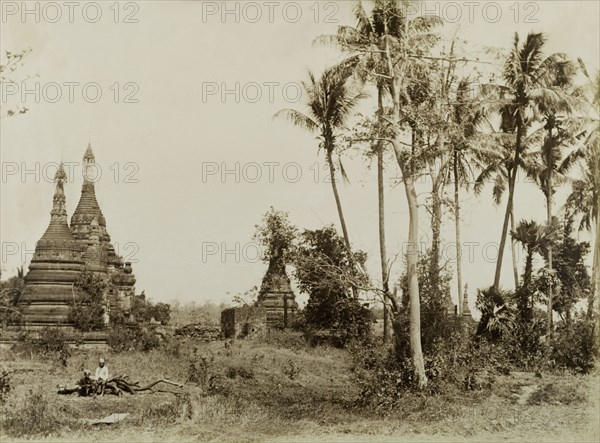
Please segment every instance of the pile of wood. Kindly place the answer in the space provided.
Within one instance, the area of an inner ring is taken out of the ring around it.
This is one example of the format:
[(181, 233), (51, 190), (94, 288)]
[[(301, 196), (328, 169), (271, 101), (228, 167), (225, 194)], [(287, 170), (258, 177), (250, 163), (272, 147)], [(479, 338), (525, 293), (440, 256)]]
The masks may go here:
[(189, 324), (176, 329), (174, 335), (188, 337), (198, 339), (205, 342), (210, 342), (219, 340), (221, 336), (221, 330), (220, 326), (212, 325), (193, 324)]

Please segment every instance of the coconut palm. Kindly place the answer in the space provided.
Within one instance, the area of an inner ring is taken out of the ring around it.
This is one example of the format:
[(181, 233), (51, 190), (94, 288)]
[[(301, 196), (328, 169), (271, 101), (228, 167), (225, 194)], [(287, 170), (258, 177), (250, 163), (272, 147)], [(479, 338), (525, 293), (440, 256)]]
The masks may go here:
[(530, 33), (522, 45), (518, 35), (515, 34), (513, 47), (505, 63), (503, 75), (504, 85), (486, 85), (484, 89), (487, 95), (495, 98), (494, 103), (500, 103), (499, 111), (502, 118), (502, 132), (515, 136), (512, 148), (513, 167), (508, 178), (508, 197), (501, 236), (493, 286), (498, 288), (500, 281), (503, 255), (508, 234), (508, 227), (513, 206), (517, 172), (528, 147), (525, 142), (528, 130), (534, 122), (539, 121), (542, 114), (550, 109), (559, 112), (564, 111), (567, 104), (562, 88), (566, 72), (572, 68), (565, 54), (555, 53), (545, 59), (542, 52), (546, 39), (542, 33)]
[(455, 102), (452, 106), (450, 117), (450, 133), (449, 142), (451, 146), (450, 158), (445, 171), (445, 184), (453, 184), (454, 197), (453, 206), (455, 224), (456, 258), (456, 268), (458, 293), (458, 306), (459, 314), (462, 314), (462, 292), (463, 288), (462, 279), (462, 256), (460, 218), (460, 188), (464, 187), (468, 189), (471, 179), (474, 175), (474, 168), (483, 169), (481, 159), (488, 161), (490, 155), (496, 152), (488, 149), (485, 143), (486, 137), (477, 130), (482, 123), (483, 117), (480, 107), (469, 95), (472, 85), (470, 79), (465, 77), (458, 82)]
[[(357, 65), (356, 72), (361, 79), (371, 79), (377, 89), (378, 117), (384, 114), (384, 98), (387, 81), (384, 74), (386, 69), (385, 61), (381, 51), (384, 44), (384, 39), (387, 32), (399, 39), (400, 29), (397, 24), (397, 19), (402, 13), (399, 3), (376, 0), (371, 15), (366, 12), (361, 2), (357, 3), (354, 12), (357, 23), (355, 27), (339, 25), (337, 35), (320, 36), (317, 41), (323, 43), (336, 45), (354, 57), (358, 57), (360, 61)], [(385, 231), (384, 169), (385, 144), (380, 140), (372, 143), (372, 153), (376, 158), (377, 163), (378, 215), (378, 225), (384, 313), (383, 340), (385, 344), (389, 338), (390, 330), (388, 306), (392, 303), (392, 309), (394, 305), (389, 288), (389, 275)]]
[[(303, 113), (293, 109), (284, 109), (275, 114), (275, 118), (285, 118), (294, 124), (316, 134), (320, 141), (319, 148), (323, 149), (330, 174), (332, 188), (343, 234), (345, 245), (351, 255), (351, 248), (349, 236), (340, 198), (337, 187), (336, 168), (333, 157), (338, 147), (337, 140), (340, 131), (344, 128), (354, 109), (365, 94), (349, 82), (357, 59), (351, 59), (326, 70), (318, 80), (313, 73), (309, 71), (309, 81), (302, 83), (307, 99), (308, 113)], [(339, 162), (341, 175), (345, 178), (345, 171)]]
[[(492, 198), (495, 205), (500, 205), (508, 183), (512, 174), (514, 158), (512, 140), (504, 134), (494, 134), (491, 139), (496, 139), (496, 142), (500, 144), (500, 149), (484, 151), (482, 156), (479, 152), (475, 152), (475, 159), (481, 166), (481, 170), (474, 183), (474, 189), (475, 195), (479, 195), (482, 191), (486, 183), (492, 183)], [(511, 251), (512, 255), (513, 273), (515, 285), (515, 290), (519, 285), (519, 273), (515, 246), (513, 240)], [(515, 227), (514, 205), (512, 205), (510, 213), (510, 229), (514, 231)], [(523, 167), (525, 163), (521, 162), (519, 167)], [(526, 153), (522, 157), (526, 157), (530, 154)]]
[(595, 238), (593, 258), (592, 277), (593, 284), (588, 298), (588, 318), (593, 316), (595, 299), (600, 292), (600, 219), (599, 215), (600, 189), (600, 71), (596, 73), (595, 78), (591, 78), (583, 62), (579, 60), (580, 66), (588, 81), (582, 88), (579, 95), (589, 104), (594, 116), (590, 119), (589, 132), (582, 148), (573, 154), (582, 158), (581, 167), (582, 177), (572, 183), (572, 191), (567, 201), (567, 207), (571, 214), (581, 216), (579, 230), (586, 230), (593, 233)]

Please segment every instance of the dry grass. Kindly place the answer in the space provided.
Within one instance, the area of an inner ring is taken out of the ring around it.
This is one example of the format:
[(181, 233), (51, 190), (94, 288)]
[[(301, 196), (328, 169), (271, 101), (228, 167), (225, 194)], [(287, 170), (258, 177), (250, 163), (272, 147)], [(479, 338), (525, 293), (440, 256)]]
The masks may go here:
[[(0, 437), (3, 441), (21, 438), (20, 433), (36, 439), (71, 441), (286, 441), (457, 441), (539, 440), (598, 441), (598, 376), (546, 375), (541, 379), (532, 374), (518, 373), (498, 377), (490, 396), (466, 394), (459, 397), (407, 395), (401, 408), (386, 417), (377, 416), (372, 410), (355, 408), (352, 404), (358, 393), (354, 384), (350, 356), (344, 351), (327, 347), (307, 348), (294, 336), (279, 336), (263, 341), (216, 342), (203, 345), (188, 339), (148, 353), (105, 354), (112, 374), (125, 374), (143, 384), (161, 378), (166, 378), (186, 384), (185, 394), (151, 393), (120, 397), (84, 398), (54, 394), (57, 385), (76, 381), (84, 368), (94, 369), (99, 353), (78, 351), (71, 358), (66, 368), (57, 363), (41, 361), (7, 351), (0, 351), (2, 366), (14, 371), (11, 376), (13, 389), (5, 406)], [(212, 390), (187, 382), (190, 359), (194, 358), (194, 349), (209, 362), (208, 369), (213, 380)], [(85, 421), (127, 411), (131, 415), (120, 423), (106, 427), (90, 426)], [(31, 397), (37, 392), (45, 392), (40, 398)], [(37, 428), (26, 420), (37, 420)], [(531, 390), (523, 402), (523, 392)], [(13, 416), (23, 421), (10, 421)]]

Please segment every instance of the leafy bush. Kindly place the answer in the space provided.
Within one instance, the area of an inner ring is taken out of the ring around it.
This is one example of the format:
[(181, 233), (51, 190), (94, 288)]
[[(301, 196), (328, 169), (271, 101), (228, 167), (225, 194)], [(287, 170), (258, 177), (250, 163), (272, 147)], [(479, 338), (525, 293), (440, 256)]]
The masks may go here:
[(222, 376), (216, 373), (215, 364), (215, 358), (213, 353), (209, 351), (208, 353), (201, 353), (199, 348), (195, 347), (191, 356), (188, 362), (188, 373), (187, 382), (193, 383), (200, 387), (202, 390), (203, 395), (210, 395), (219, 393), (223, 394), (227, 394), (226, 390), (222, 382)]
[(130, 312), (137, 322), (149, 322), (153, 319), (163, 325), (168, 324), (171, 314), (171, 308), (169, 304), (162, 303), (160, 302), (155, 304), (143, 297), (135, 297), (133, 300)]
[(24, 273), (23, 266), (17, 268), (17, 275), (14, 276), (5, 281), (0, 281), (0, 324), (4, 325), (11, 324), (19, 324), (22, 320), (22, 306), (18, 303), (21, 297), (24, 287)]
[(139, 325), (135, 324), (126, 326), (122, 325), (115, 325), (109, 332), (107, 342), (112, 349), (117, 352), (122, 352), (132, 350), (136, 350), (146, 352), (156, 348), (160, 346), (160, 339), (155, 333)]
[(333, 332), (330, 337), (339, 341), (338, 345), (343, 346), (354, 339), (362, 339), (370, 334), (371, 313), (354, 295), (353, 285), (361, 286), (367, 283), (367, 278), (359, 269), (359, 264), (364, 265), (367, 255), (361, 251), (350, 253), (332, 225), (321, 229), (304, 231), (294, 254), (295, 275), (298, 280), (300, 290), (310, 296), (303, 314), (306, 330), (328, 330)]
[(589, 373), (594, 366), (594, 360), (597, 353), (597, 345), (594, 334), (594, 322), (583, 318), (561, 325), (555, 332), (551, 343), (552, 351), (552, 359), (555, 366), (572, 370), (581, 373)]
[(409, 359), (396, 360), (394, 353), (377, 346), (371, 339), (363, 342), (354, 342), (348, 347), (354, 359), (353, 370), (356, 382), (360, 390), (359, 395), (356, 400), (356, 404), (361, 407), (368, 406), (382, 413), (389, 413), (395, 410), (401, 403), (402, 398), (413, 382), (412, 378), (414, 373)]
[(7, 370), (3, 370), (0, 374), (0, 405), (4, 404), (9, 394), (12, 389), (10, 374)]
[(33, 337), (25, 332), (21, 334), (17, 337), (17, 342), (14, 347), (24, 350), (37, 355), (45, 359), (53, 360), (59, 362), (64, 366), (68, 366), (68, 361), (72, 354), (70, 342), (77, 343), (81, 341), (81, 337), (75, 334), (70, 334), (59, 328), (51, 328), (47, 327), (42, 329), (37, 337)]
[(78, 289), (79, 298), (73, 301), (68, 316), (68, 321), (72, 323), (76, 328), (84, 332), (104, 329), (106, 326), (104, 319), (105, 311), (105, 295), (107, 288), (107, 282), (103, 279), (86, 268), (81, 274), (75, 285)]

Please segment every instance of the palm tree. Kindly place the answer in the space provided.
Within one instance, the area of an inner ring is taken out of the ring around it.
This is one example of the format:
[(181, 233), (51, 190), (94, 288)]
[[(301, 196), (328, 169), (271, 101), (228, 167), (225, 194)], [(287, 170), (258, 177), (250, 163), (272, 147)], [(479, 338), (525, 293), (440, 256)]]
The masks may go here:
[(462, 278), (462, 253), (460, 219), (460, 186), (468, 188), (470, 179), (473, 175), (473, 165), (481, 167), (478, 161), (479, 158), (489, 158), (489, 151), (480, 143), (482, 136), (477, 132), (483, 116), (478, 104), (469, 98), (469, 92), (472, 82), (467, 78), (462, 78), (458, 83), (457, 88), (456, 99), (450, 115), (451, 123), (454, 129), (451, 133), (450, 139), (451, 147), (451, 156), (446, 173), (446, 182), (453, 182), (454, 198), (453, 203), (455, 226), (457, 289), (458, 299), (458, 313), (462, 315), (462, 293), (463, 289)]
[(563, 109), (564, 97), (560, 90), (565, 74), (565, 70), (569, 65), (565, 54), (555, 53), (544, 59), (542, 51), (546, 40), (542, 33), (530, 33), (521, 46), (518, 34), (515, 34), (513, 47), (505, 63), (503, 75), (505, 85), (486, 85), (485, 91), (499, 100), (501, 104), (500, 111), (502, 118), (502, 131), (508, 134), (514, 134), (513, 157), (513, 167), (508, 178), (508, 199), (503, 224), (493, 286), (498, 288), (500, 281), (503, 255), (508, 234), (508, 227), (512, 210), (517, 174), (523, 155), (527, 151), (527, 146), (524, 142), (527, 136), (527, 131), (534, 122), (540, 120), (540, 114), (549, 109)]
[[(357, 60), (352, 59), (327, 69), (318, 80), (311, 71), (309, 74), (309, 82), (302, 82), (307, 98), (307, 114), (291, 109), (284, 109), (275, 114), (274, 118), (285, 118), (295, 125), (317, 134), (320, 141), (319, 148), (324, 151), (331, 178), (331, 184), (346, 247), (351, 256), (351, 246), (347, 227), (337, 186), (336, 171), (333, 157), (337, 147), (337, 137), (340, 130), (344, 128), (355, 107), (365, 94), (348, 83)], [(340, 171), (345, 179), (345, 172), (340, 162)]]
[[(549, 225), (543, 226), (538, 224), (534, 221), (526, 221), (522, 220), (510, 234), (515, 240), (523, 245), (526, 251), (526, 262), (524, 271), (522, 284), (518, 291), (519, 295), (517, 303), (520, 315), (524, 319), (529, 321), (532, 317), (533, 302), (531, 299), (532, 288), (531, 287), (533, 271), (533, 257), (535, 253), (542, 254), (543, 251), (547, 254), (549, 247), (555, 239), (556, 227)], [(551, 301), (549, 296), (548, 303)]]
[(515, 315), (514, 308), (509, 302), (511, 298), (512, 294), (502, 290), (498, 290), (492, 286), (484, 290), (478, 290), (476, 306), (481, 313), (481, 318), (478, 325), (477, 331), (477, 335), (485, 335), (492, 339), (498, 339), (511, 333), (515, 328)]
[[(324, 43), (333, 43), (360, 60), (357, 66), (356, 72), (361, 79), (371, 78), (377, 89), (378, 118), (384, 114), (384, 98), (387, 81), (384, 76), (385, 68), (385, 62), (382, 53), (386, 32), (392, 33), (395, 37), (399, 37), (399, 30), (394, 21), (401, 13), (398, 3), (376, 0), (371, 15), (367, 14), (361, 2), (357, 3), (354, 12), (357, 23), (355, 27), (339, 25), (337, 34), (332, 36), (328, 35), (319, 37), (317, 41)], [(372, 154), (376, 155), (377, 163), (378, 215), (378, 224), (380, 259), (382, 280), (384, 320), (383, 331), (383, 343), (388, 341), (391, 329), (389, 324), (391, 295), (389, 288), (389, 276), (385, 230), (384, 168), (385, 144), (379, 139), (372, 144)]]
[(579, 230), (586, 230), (594, 233), (595, 240), (592, 273), (592, 279), (593, 285), (589, 295), (587, 316), (593, 318), (595, 299), (600, 292), (600, 219), (599, 215), (600, 189), (600, 72), (597, 72), (593, 81), (589, 76), (582, 61), (580, 60), (582, 70), (588, 79), (584, 93), (590, 98), (589, 103), (596, 114), (591, 123), (591, 128), (582, 149), (575, 153), (584, 158), (581, 165), (582, 177), (572, 183), (572, 191), (567, 202), (567, 207), (571, 213), (581, 216)]
[[(482, 153), (475, 153), (475, 159), (481, 166), (481, 170), (474, 183), (474, 189), (475, 195), (480, 195), (485, 184), (489, 182), (493, 183), (492, 190), (492, 197), (495, 205), (500, 205), (503, 196), (512, 175), (514, 157), (512, 143), (507, 138), (505, 134), (494, 134), (493, 139), (495, 138), (500, 145), (500, 149), (495, 151), (486, 151)], [(513, 273), (515, 285), (515, 290), (519, 285), (519, 274), (514, 239), (511, 246)], [(512, 205), (510, 215), (510, 229), (514, 231), (515, 227), (514, 205)], [(522, 167), (524, 163), (519, 164)], [(523, 155), (525, 158), (528, 154)]]

